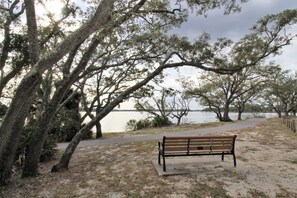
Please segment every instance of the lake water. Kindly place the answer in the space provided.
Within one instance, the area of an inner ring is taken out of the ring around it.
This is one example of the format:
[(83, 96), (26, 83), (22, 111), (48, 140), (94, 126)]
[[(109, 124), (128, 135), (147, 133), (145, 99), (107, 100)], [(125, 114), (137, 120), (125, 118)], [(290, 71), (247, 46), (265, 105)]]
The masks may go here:
[[(148, 113), (143, 113), (131, 111), (113, 111), (104, 118), (101, 121), (102, 129), (103, 133), (112, 132), (122, 132), (126, 131), (126, 125), (129, 120), (133, 119), (137, 120), (144, 119), (148, 117)], [(206, 112), (192, 111), (194, 112), (189, 112), (187, 116), (182, 118), (182, 123), (199, 123), (214, 122), (218, 121), (216, 117), (216, 114), (212, 112)], [(264, 116), (267, 118), (271, 117), (275, 117), (278, 115), (274, 113), (263, 113), (258, 115)], [(245, 113), (242, 115), (242, 119), (249, 118), (253, 117), (254, 116), (250, 113)], [(231, 119), (236, 120), (237, 118), (237, 113), (230, 113), (229, 115)], [(176, 119), (174, 120), (173, 118), (172, 122), (176, 123)], [(95, 126), (92, 130), (95, 132)]]

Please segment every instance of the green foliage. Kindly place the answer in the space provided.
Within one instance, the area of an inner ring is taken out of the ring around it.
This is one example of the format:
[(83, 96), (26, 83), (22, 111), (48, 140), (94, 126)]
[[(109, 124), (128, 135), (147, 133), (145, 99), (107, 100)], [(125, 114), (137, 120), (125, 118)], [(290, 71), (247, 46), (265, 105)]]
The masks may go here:
[(54, 157), (57, 152), (57, 145), (55, 141), (52, 137), (49, 137), (45, 142), (43, 146), (43, 149), (39, 160), (41, 161), (39, 162), (47, 162), (54, 158)]
[(28, 39), (26, 38), (27, 37), (20, 34), (11, 34), (11, 42), (8, 50), (11, 52), (15, 53), (15, 54), (12, 58), (12, 62), (16, 64), (12, 66), (21, 66), (18, 64), (22, 64), (22, 66), (28, 66), (29, 64), (29, 58), (28, 43), (27, 45)]
[[(19, 159), (21, 156), (25, 156), (29, 146), (33, 137), (33, 134), (35, 130), (36, 125), (34, 120), (26, 125), (22, 134), (20, 143), (17, 150), (16, 158), (15, 160)], [(51, 136), (49, 136), (45, 142), (44, 146), (43, 144), (43, 148), (39, 161), (42, 162), (46, 162), (52, 160), (55, 155), (57, 151), (56, 146), (57, 148), (57, 145), (53, 137)]]
[(134, 131), (146, 128), (148, 128), (152, 126), (152, 123), (150, 119), (148, 118), (144, 119), (141, 119), (137, 121), (138, 120), (133, 119), (128, 121), (126, 125), (126, 129), (128, 130), (132, 130)]
[(136, 128), (137, 130), (145, 128), (148, 128), (152, 126), (152, 124), (151, 120), (147, 118), (148, 119), (143, 119), (139, 120), (136, 124)]
[[(206, 11), (212, 10), (218, 8), (224, 8), (224, 14), (229, 14), (233, 12), (237, 12), (241, 11), (240, 3), (236, 0), (214, 0), (204, 1), (190, 0), (186, 0), (186, 1), (190, 7), (198, 9), (197, 10), (197, 14), (205, 14), (208, 12)], [(247, 2), (249, 0), (240, 0), (241, 3)]]
[(138, 120), (138, 121), (134, 119), (128, 121), (126, 125), (126, 129), (128, 130), (132, 130), (134, 131), (146, 128), (155, 127), (159, 127), (168, 126), (172, 124), (167, 117), (165, 118), (164, 118), (160, 116), (155, 116), (155, 117), (143, 119)]
[[(81, 123), (79, 110), (79, 106), (80, 94), (76, 94), (72, 99), (68, 101), (55, 118), (53, 122), (51, 131), (50, 132), (56, 140), (56, 141), (61, 142), (69, 142), (83, 126)], [(82, 138), (85, 139), (89, 139), (92, 137), (92, 133), (90, 130), (87, 135)], [(68, 95), (71, 95), (73, 91), (71, 89), (68, 93)]]
[(57, 123), (55, 125), (54, 129), (51, 131), (57, 140), (57, 141), (61, 142), (65, 142), (71, 141), (71, 140), (74, 136), (80, 129), (81, 128), (80, 119), (79, 112), (78, 114), (75, 110), (71, 110), (63, 108), (59, 114), (59, 119)]
[(157, 127), (168, 126), (172, 124), (169, 120), (168, 117), (155, 116), (155, 118), (154, 116), (151, 122), (153, 127)]
[(132, 119), (128, 121), (126, 125), (126, 130), (133, 130), (133, 131), (137, 130), (137, 121), (138, 120)]

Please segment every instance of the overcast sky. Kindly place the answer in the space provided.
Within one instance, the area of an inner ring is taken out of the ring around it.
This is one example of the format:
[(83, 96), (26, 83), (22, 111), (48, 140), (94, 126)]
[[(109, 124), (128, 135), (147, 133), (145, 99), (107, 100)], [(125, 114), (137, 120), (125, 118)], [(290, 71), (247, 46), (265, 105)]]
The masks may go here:
[[(250, 0), (246, 3), (242, 4), (242, 11), (238, 13), (233, 13), (229, 15), (223, 15), (223, 9), (219, 10), (214, 10), (207, 13), (207, 17), (194, 15), (190, 16), (188, 22), (183, 24), (181, 27), (174, 30), (175, 33), (188, 37), (189, 39), (193, 39), (202, 34), (200, 33), (206, 32), (210, 34), (212, 39), (216, 40), (214, 39), (221, 37), (226, 37), (235, 41), (237, 41), (249, 32), (249, 28), (256, 23), (258, 19), (270, 14), (275, 14), (287, 9), (297, 9), (297, 0)], [(285, 47), (281, 56), (272, 58), (285, 69), (290, 69), (294, 70), (297, 69), (297, 41), (295, 40), (293, 45)], [(297, 33), (297, 25), (291, 28), (291, 31)]]

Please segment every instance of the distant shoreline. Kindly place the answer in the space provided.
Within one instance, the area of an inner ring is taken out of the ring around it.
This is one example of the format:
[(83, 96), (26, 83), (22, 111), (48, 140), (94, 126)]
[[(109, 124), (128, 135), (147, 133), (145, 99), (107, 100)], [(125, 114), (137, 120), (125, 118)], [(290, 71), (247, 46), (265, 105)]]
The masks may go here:
[[(141, 112), (141, 111), (133, 109), (115, 109), (111, 111), (116, 112), (114, 111), (122, 112)], [(189, 110), (192, 112), (201, 112), (204, 110)], [(171, 111), (175, 112), (176, 111), (181, 111), (179, 110), (168, 110), (166, 111)], [(157, 112), (160, 110), (156, 109), (154, 110), (152, 110)]]

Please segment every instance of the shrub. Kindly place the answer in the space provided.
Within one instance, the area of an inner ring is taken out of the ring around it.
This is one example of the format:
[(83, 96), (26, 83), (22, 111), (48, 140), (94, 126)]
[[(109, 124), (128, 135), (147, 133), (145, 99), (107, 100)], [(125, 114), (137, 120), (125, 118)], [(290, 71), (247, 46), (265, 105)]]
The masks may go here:
[(150, 119), (148, 118), (144, 119), (142, 119), (137, 122), (136, 124), (136, 128), (137, 130), (145, 128), (148, 128), (152, 126), (151, 123)]
[(129, 120), (126, 125), (126, 130), (132, 130), (134, 131), (139, 130), (144, 128), (148, 128), (151, 127), (151, 122), (149, 118), (145, 118), (147, 119), (143, 119), (136, 121), (138, 120), (133, 119)]
[[(35, 128), (35, 124), (33, 121), (25, 126), (23, 134), (22, 134), (20, 143), (18, 146), (16, 157), (15, 161), (16, 160), (17, 160), (23, 156), (25, 156), (29, 146), (32, 139)], [(57, 148), (57, 145), (54, 139), (50, 136), (49, 136), (46, 141), (44, 145), (43, 144), (43, 148), (39, 161), (42, 162), (46, 162), (52, 160), (55, 155), (57, 151), (56, 146)]]
[(152, 125), (153, 127), (157, 127), (168, 126), (172, 124), (167, 117), (155, 116), (152, 121)]
[(43, 148), (39, 161), (42, 162), (47, 162), (53, 159), (57, 152), (57, 145), (55, 141), (52, 137), (49, 137), (44, 144)]
[(157, 127), (168, 126), (172, 124), (169, 120), (168, 118), (164, 118), (160, 116), (156, 116), (152, 118), (150, 118), (142, 119), (138, 121), (134, 119), (128, 121), (126, 125), (126, 130), (133, 130), (133, 131), (142, 129), (152, 127)]
[(137, 121), (134, 119), (132, 119), (128, 121), (126, 125), (126, 130), (130, 130), (134, 131), (137, 130)]

